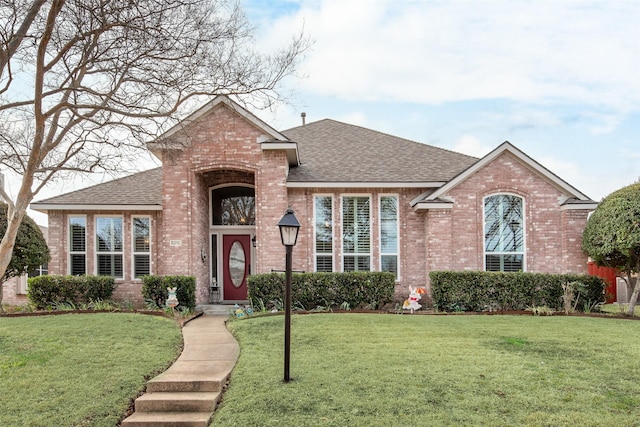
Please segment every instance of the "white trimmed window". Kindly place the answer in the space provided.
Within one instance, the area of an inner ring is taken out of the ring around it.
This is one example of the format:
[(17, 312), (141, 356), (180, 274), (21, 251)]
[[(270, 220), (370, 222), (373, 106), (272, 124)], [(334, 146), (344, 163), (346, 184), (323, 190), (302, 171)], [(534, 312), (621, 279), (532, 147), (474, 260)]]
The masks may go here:
[(82, 216), (71, 216), (68, 218), (69, 222), (69, 275), (86, 275), (86, 217)]
[(484, 236), (485, 258), (485, 271), (492, 271), (515, 272), (525, 271), (524, 258), (525, 258), (523, 200), (520, 196), (506, 194), (487, 196), (484, 200)]
[(381, 195), (379, 205), (380, 211), (379, 215), (380, 221), (380, 270), (383, 272), (389, 272), (394, 273), (398, 279), (399, 242), (398, 197), (394, 195)]
[(332, 196), (314, 196), (314, 203), (315, 230), (314, 235), (315, 241), (314, 245), (315, 249), (315, 271), (320, 272), (333, 272), (333, 221), (332, 216), (333, 200)]
[(123, 221), (122, 217), (96, 217), (96, 275), (111, 276), (115, 278), (123, 278)]
[(343, 255), (343, 271), (371, 271), (371, 220), (370, 197), (366, 196), (343, 196), (342, 201), (342, 233)]
[(150, 217), (132, 217), (132, 239), (133, 259), (132, 263), (133, 269), (133, 279), (141, 279), (143, 276), (151, 274), (150, 265), (150, 248), (151, 244), (150, 235)]

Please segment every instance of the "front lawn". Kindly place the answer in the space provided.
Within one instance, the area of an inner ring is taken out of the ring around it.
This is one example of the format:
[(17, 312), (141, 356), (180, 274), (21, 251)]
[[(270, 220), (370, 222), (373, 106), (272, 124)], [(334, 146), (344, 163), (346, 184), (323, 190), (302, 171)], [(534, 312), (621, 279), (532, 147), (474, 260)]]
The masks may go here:
[(0, 426), (115, 426), (125, 413), (130, 403), (143, 389), (147, 380), (168, 367), (179, 354), (182, 347), (181, 331), (175, 321), (156, 316), (117, 313), (75, 314), (0, 318), (0, 374), (2, 390), (0, 394)]
[[(610, 304), (606, 304), (602, 306), (602, 312), (606, 313), (618, 315), (626, 315), (628, 307), (628, 304), (623, 304), (614, 303)], [(640, 305), (636, 305), (634, 308), (634, 316), (640, 316)]]
[(638, 362), (640, 321), (620, 319), (554, 316), (410, 315), (348, 314), (293, 315), (292, 320), (291, 383), (283, 384), (283, 316), (274, 316), (232, 321), (229, 327), (240, 342), (241, 354), (222, 404), (214, 416), (213, 426), (346, 426), (421, 426), (477, 425), (488, 426), (567, 426), (637, 425), (640, 418), (640, 366)]

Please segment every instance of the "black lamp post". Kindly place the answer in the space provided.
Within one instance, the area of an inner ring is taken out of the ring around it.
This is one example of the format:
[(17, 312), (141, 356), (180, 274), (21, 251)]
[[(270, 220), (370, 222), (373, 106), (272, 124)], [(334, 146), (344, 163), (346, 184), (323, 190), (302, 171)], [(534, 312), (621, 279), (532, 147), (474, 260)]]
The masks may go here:
[(290, 382), (290, 330), (291, 308), (292, 261), (292, 250), (296, 243), (300, 224), (294, 214), (294, 211), (289, 207), (278, 224), (280, 231), (282, 244), (286, 247), (285, 287), (285, 328), (284, 351), (284, 382)]

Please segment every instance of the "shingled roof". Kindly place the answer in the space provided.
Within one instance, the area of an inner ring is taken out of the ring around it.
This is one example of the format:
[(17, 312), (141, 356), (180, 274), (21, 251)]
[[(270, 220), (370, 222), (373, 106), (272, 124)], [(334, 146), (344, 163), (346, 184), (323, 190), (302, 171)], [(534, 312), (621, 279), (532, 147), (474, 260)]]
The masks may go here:
[[(369, 129), (332, 120), (326, 119), (282, 132), (289, 140), (298, 144), (301, 162), (300, 166), (291, 168), (287, 181), (293, 186), (365, 185), (439, 187), (478, 161), (477, 158), (383, 133)], [(118, 209), (162, 209), (162, 171), (160, 167), (58, 196), (32, 203), (31, 207), (39, 211), (86, 208), (111, 210)]]
[(127, 206), (133, 208), (160, 209), (162, 204), (162, 168), (152, 169), (68, 193), (32, 203), (31, 207), (36, 210), (43, 211), (54, 209), (65, 209), (66, 205), (75, 208), (89, 205), (95, 209), (99, 207), (106, 209), (115, 208), (122, 209)]
[(476, 162), (477, 158), (365, 128), (328, 119), (318, 121), (281, 132), (290, 140), (298, 143), (301, 165), (290, 170), (288, 182), (293, 183), (425, 183), (445, 183)]

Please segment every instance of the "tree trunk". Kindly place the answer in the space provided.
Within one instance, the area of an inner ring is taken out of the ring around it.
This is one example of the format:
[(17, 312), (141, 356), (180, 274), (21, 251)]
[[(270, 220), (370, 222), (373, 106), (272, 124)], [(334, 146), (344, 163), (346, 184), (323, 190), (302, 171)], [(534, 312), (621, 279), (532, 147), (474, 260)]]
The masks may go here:
[[(24, 178), (18, 194), (18, 202), (14, 204), (11, 200), (7, 200), (7, 227), (5, 233), (0, 242), (0, 278), (4, 277), (12, 257), (16, 239), (20, 226), (25, 215), (28, 205), (33, 198), (34, 194), (31, 190), (31, 186), (33, 182), (32, 176)], [(2, 310), (3, 289), (4, 282), (0, 283), (0, 313)]]

